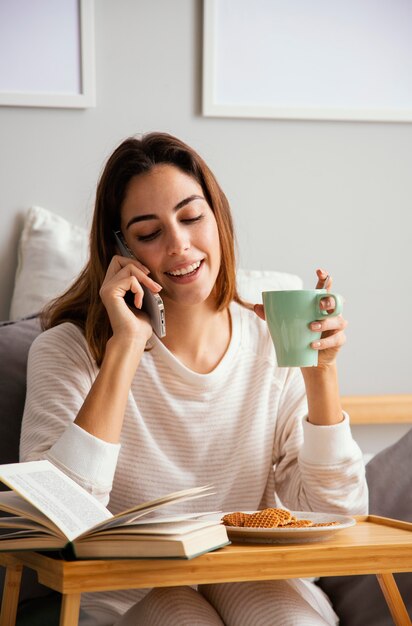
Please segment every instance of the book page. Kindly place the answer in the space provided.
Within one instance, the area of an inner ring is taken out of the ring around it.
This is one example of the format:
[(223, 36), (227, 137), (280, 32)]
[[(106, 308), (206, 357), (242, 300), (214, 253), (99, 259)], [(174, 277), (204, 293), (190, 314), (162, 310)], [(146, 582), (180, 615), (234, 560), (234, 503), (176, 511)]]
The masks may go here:
[(38, 509), (59, 527), (70, 542), (99, 522), (112, 518), (112, 514), (92, 496), (47, 460), (41, 461), (0, 465), (0, 480), (10, 487)]
[(38, 531), (49, 535), (48, 529), (34, 521), (23, 517), (14, 516), (12, 517), (8, 516), (6, 517), (0, 517), (0, 533), (3, 528), (10, 530), (10, 528), (29, 530)]
[[(145, 502), (112, 516), (110, 520), (101, 522), (93, 527), (92, 531), (95, 532), (101, 529), (115, 527), (119, 527), (128, 524), (136, 523), (139, 519), (154, 513), (159, 509), (167, 505), (212, 495), (211, 486), (202, 486), (183, 490), (166, 495), (149, 502)], [(202, 515), (200, 512), (195, 515)], [(188, 514), (189, 518), (192, 515)], [(185, 517), (183, 513), (182, 518)]]
[(189, 519), (190, 520), (173, 521), (145, 524), (140, 523), (122, 526), (112, 527), (106, 527), (95, 533), (88, 533), (86, 539), (92, 538), (96, 536), (103, 537), (108, 537), (112, 536), (117, 537), (131, 538), (136, 535), (154, 536), (186, 534), (193, 531), (212, 526), (215, 526), (219, 523), (215, 520), (207, 520)]
[(33, 520), (40, 525), (50, 530), (53, 535), (64, 537), (57, 525), (54, 523), (34, 506), (17, 493), (14, 491), (2, 491), (0, 494), (0, 510), (6, 512), (10, 513), (15, 517), (8, 517), (4, 519), (10, 520), (10, 526), (14, 524), (16, 516), (29, 520)]

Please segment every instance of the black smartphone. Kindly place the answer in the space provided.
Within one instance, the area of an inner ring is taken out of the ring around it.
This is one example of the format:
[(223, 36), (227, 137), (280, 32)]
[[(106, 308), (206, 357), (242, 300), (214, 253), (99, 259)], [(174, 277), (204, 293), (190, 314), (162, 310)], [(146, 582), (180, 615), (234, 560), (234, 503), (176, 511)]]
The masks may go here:
[[(159, 294), (151, 292), (148, 287), (141, 283), (144, 293), (142, 304), (142, 311), (146, 312), (150, 319), (153, 330), (159, 338), (165, 337), (166, 333), (166, 327), (164, 306), (163, 301)], [(135, 257), (127, 245), (122, 235), (121, 231), (113, 231), (117, 246), (121, 255), (126, 257), (135, 258)]]

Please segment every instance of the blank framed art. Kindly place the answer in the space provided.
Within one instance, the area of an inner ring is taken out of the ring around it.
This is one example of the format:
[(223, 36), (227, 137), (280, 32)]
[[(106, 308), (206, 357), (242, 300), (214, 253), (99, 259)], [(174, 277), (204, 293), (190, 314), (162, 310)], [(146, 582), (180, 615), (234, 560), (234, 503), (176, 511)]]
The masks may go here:
[(19, 106), (85, 108), (95, 106), (94, 45), (93, 0), (0, 0), (0, 106)]
[(402, 0), (304, 0), (204, 0), (203, 49), (203, 114), (207, 116), (333, 120), (351, 120), (405, 122), (412, 121), (412, 1)]

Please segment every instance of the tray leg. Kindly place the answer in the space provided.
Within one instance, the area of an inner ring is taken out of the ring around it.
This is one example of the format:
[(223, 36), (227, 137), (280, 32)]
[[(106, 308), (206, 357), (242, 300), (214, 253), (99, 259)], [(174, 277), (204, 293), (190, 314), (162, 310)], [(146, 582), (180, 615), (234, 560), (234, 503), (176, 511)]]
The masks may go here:
[(19, 596), (22, 573), (22, 565), (16, 564), (10, 559), (7, 564), (1, 609), (0, 620), (0, 626), (11, 626), (15, 624), (16, 619)]
[(380, 586), (392, 616), (395, 626), (411, 626), (411, 621), (393, 575), (394, 574), (389, 573), (387, 574), (376, 574)]
[(63, 594), (62, 601), (61, 611), (60, 616), (60, 626), (78, 626), (80, 606), (81, 593), (74, 593), (72, 594)]

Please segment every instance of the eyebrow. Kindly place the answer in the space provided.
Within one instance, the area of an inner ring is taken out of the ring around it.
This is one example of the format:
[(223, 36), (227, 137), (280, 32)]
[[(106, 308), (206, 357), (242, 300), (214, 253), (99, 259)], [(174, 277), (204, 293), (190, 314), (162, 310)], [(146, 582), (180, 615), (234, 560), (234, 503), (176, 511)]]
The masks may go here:
[[(132, 224), (137, 223), (143, 221), (147, 221), (157, 219), (159, 219), (156, 214), (145, 214), (143, 215), (135, 216), (130, 219), (126, 226), (127, 230)], [(174, 213), (179, 210), (191, 202), (195, 200), (205, 200), (205, 197), (195, 194), (193, 194), (180, 201), (173, 209)]]

